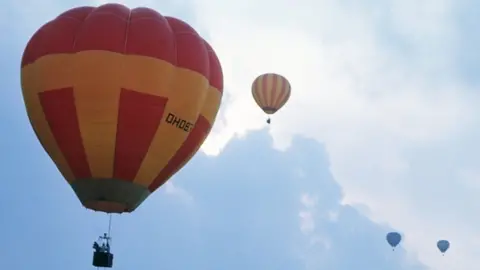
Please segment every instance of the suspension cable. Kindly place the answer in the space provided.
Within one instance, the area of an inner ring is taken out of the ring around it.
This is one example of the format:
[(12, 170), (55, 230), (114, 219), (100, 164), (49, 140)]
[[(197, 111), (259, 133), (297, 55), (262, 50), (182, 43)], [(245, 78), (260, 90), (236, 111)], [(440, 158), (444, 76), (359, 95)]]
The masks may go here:
[(112, 215), (110, 212), (109, 216), (109, 220), (108, 231), (108, 235), (110, 238), (111, 233), (112, 221)]

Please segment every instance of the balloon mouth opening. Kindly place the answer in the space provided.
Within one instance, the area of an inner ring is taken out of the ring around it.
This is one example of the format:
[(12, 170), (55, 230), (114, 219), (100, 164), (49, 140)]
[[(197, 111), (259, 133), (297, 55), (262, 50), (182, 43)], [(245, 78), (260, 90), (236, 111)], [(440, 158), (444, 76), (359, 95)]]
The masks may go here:
[(126, 204), (122, 203), (105, 201), (86, 201), (88, 202), (84, 202), (84, 206), (89, 209), (96, 211), (98, 211), (108, 213), (115, 213), (119, 214), (127, 212), (131, 212), (131, 211)]
[(278, 109), (277, 108), (269, 107), (262, 107), (262, 109), (265, 113), (270, 115), (275, 113)]
[(79, 179), (72, 183), (71, 185), (77, 196), (85, 208), (95, 211), (109, 213), (128, 213), (133, 211), (148, 197), (151, 192), (145, 187), (129, 181), (110, 178), (88, 178), (84, 179)]

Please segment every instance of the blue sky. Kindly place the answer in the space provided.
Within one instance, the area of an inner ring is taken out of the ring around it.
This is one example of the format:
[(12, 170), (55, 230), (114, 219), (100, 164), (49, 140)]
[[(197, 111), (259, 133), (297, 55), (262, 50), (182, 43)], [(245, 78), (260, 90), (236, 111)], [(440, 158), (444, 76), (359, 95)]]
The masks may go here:
[[(448, 269), (469, 270), (479, 262), (478, 229), (480, 158), (479, 136), (480, 34), (477, 28), (480, 5), (472, 0), (412, 0), (328, 1), (300, 0), (293, 10), (289, 1), (269, 0), (232, 2), (217, 0), (145, 1), (119, 1), (131, 7), (146, 5), (166, 14), (180, 17), (195, 26), (216, 49), (224, 68), (226, 96), (216, 126), (201, 152), (168, 184), (151, 197), (133, 214), (114, 218), (115, 269), (275, 269), (284, 270), (349, 269), (393, 270)], [(83, 209), (37, 141), (26, 117), (19, 84), (19, 63), (24, 46), (36, 28), (67, 8), (88, 3), (96, 5), (106, 1), (7, 1), (2, 4), (0, 29), (4, 35), (0, 47), (3, 89), (0, 101), (0, 141), (3, 187), (0, 191), (0, 229), (9, 248), (1, 249), (0, 264), (1, 269), (65, 269), (65, 263), (73, 270), (90, 268), (92, 241), (107, 228), (108, 217)], [(293, 88), (291, 101), (274, 118), (271, 127), (265, 127), (264, 118), (251, 99), (249, 86), (253, 78), (261, 72), (278, 72), (289, 78)], [(393, 228), (405, 234), (405, 243), (394, 254), (384, 241), (385, 233)], [(445, 257), (439, 256), (434, 243), (441, 238), (451, 239), (452, 248)]]

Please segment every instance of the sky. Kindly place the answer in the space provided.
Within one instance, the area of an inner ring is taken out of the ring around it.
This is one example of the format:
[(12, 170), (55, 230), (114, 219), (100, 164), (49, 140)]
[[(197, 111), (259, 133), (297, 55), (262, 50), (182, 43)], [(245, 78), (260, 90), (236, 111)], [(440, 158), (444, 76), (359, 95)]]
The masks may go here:
[[(201, 150), (190, 163), (131, 215), (115, 216), (113, 222), (114, 269), (209, 269), (348, 270), (352, 269), (395, 270), (453, 269), (473, 270), (480, 261), (480, 198), (480, 145), (478, 141), (480, 134), (480, 60), (479, 3), (473, 0), (298, 0), (230, 1), (212, 0), (152, 1), (119, 1), (129, 7), (146, 6), (187, 21), (212, 44), (222, 63), (225, 79), (225, 95), (216, 125)], [(35, 0), (23, 1), (4, 0), (0, 12), (0, 29), (4, 35), (0, 44), (0, 70), (4, 81), (0, 102), (0, 164), (3, 174), (0, 192), (0, 231), (4, 239), (0, 254), (0, 269), (91, 269), (91, 243), (107, 229), (108, 217), (83, 209), (76, 198), (38, 142), (28, 122), (20, 90), (19, 65), (25, 44), (36, 29), (66, 9), (81, 5), (98, 5), (109, 1)], [(272, 125), (266, 126), (264, 116), (251, 98), (250, 85), (256, 76), (267, 71), (286, 75), (292, 86), (291, 100), (272, 118)], [(385, 233), (394, 229), (405, 237), (401, 247), (393, 253), (385, 241)], [(450, 239), (451, 248), (443, 258), (435, 248), (436, 240)]]

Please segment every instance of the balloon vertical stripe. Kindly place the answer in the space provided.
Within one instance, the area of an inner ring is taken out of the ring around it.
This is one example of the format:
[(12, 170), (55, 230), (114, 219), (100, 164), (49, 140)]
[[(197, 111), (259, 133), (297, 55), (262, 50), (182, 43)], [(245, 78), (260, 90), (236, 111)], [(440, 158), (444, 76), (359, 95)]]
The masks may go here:
[(265, 95), (265, 91), (260, 91), (257, 89), (262, 89), (263, 85), (263, 81), (261, 79), (257, 79), (253, 82), (252, 87), (252, 94), (255, 101), (261, 108), (263, 111), (262, 105), (259, 104), (266, 104), (266, 100), (264, 96)]
[(288, 83), (284, 80), (278, 79), (278, 78), (275, 80), (277, 85), (279, 86), (275, 85), (271, 101), (271, 107), (278, 107), (282, 100), (283, 99), (281, 99), (284, 94), (286, 94), (287, 88), (286, 90), (287, 84)]
[(290, 98), (291, 94), (291, 91), (289, 91), (290, 87), (289, 85), (288, 85), (284, 87), (285, 90), (283, 91), (276, 102), (274, 106), (279, 107), (277, 108), (282, 108)]
[(120, 96), (120, 103), (118, 115), (114, 164), (113, 178), (132, 180), (135, 178), (154, 137), (157, 130), (161, 123), (167, 102), (166, 98), (149, 95), (126, 89), (122, 89)]
[(189, 133), (188, 137), (175, 154), (169, 161), (152, 183), (149, 186), (149, 190), (153, 191), (166, 182), (166, 178), (167, 179), (179, 170), (179, 168), (183, 167), (186, 163), (200, 147), (200, 142), (204, 141), (209, 133), (212, 127), (208, 120), (204, 117), (200, 115), (193, 130)]
[(87, 178), (91, 177), (91, 173), (80, 134), (73, 92), (73, 88), (64, 88), (62, 89), (56, 89), (41, 93), (39, 97), (48, 125), (57, 144), (68, 164), (70, 170), (75, 178)]
[(262, 79), (263, 86), (261, 86), (265, 89), (271, 89), (270, 91), (266, 91), (265, 94), (265, 102), (267, 107), (273, 108), (273, 104), (274, 98), (276, 93), (279, 92), (277, 88), (279, 86), (277, 82), (278, 82), (277, 78), (274, 76), (267, 76), (263, 81)]

